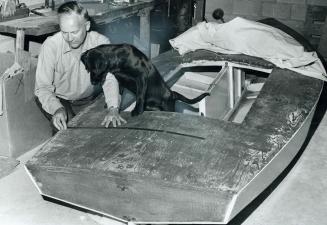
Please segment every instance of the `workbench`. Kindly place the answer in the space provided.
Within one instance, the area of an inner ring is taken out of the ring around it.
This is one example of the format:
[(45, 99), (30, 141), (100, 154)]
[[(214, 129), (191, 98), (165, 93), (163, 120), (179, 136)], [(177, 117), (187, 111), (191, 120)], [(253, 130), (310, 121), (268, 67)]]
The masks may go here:
[[(111, 5), (103, 3), (84, 3), (83, 6), (89, 10), (89, 14), (97, 25), (107, 24), (114, 21), (136, 15), (140, 16), (140, 39), (142, 43), (146, 44), (145, 48), (148, 55), (149, 55), (150, 45), (150, 12), (154, 5), (154, 0), (147, 0), (145, 1), (139, 1), (130, 4), (118, 6)], [(2, 22), (0, 24), (0, 33), (16, 34), (16, 48), (24, 49), (24, 43), (25, 35), (39, 36), (46, 35), (59, 31), (59, 26), (56, 11), (50, 11), (49, 13), (45, 13), (44, 16), (34, 15), (19, 19)]]

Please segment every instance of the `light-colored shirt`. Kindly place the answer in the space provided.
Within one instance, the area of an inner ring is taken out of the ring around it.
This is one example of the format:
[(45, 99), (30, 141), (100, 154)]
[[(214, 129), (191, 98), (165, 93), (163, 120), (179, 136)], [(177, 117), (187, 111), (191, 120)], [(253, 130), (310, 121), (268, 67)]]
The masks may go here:
[[(71, 49), (68, 44), (63, 38), (61, 31), (47, 38), (42, 45), (40, 53), (38, 57), (38, 61), (36, 73), (35, 90), (35, 94), (41, 103), (44, 110), (50, 114), (53, 115), (58, 108), (63, 107), (58, 98), (59, 97), (68, 100), (76, 100), (85, 98), (91, 96), (94, 88), (90, 80), (90, 75), (86, 70), (84, 65), (80, 59), (82, 53), (101, 44), (109, 44), (110, 42), (108, 38), (96, 32), (92, 31), (88, 32), (84, 43), (77, 49)], [(117, 81), (113, 74), (108, 73), (105, 81), (102, 86), (108, 108), (113, 107), (118, 107), (120, 99), (119, 92), (119, 86)]]

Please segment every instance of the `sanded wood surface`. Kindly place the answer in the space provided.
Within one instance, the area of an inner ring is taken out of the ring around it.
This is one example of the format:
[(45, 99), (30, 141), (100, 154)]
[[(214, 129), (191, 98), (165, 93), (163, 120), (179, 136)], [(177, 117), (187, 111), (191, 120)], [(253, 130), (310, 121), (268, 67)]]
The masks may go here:
[[(233, 199), (261, 174), (262, 170), (267, 170), (277, 154), (285, 147), (300, 130), (314, 109), (320, 94), (323, 82), (287, 70), (272, 67), (272, 72), (243, 123), (239, 124), (196, 116), (167, 112), (147, 112), (137, 117), (130, 117), (129, 113), (122, 113), (129, 122), (121, 127), (105, 129), (100, 126), (105, 114), (103, 97), (78, 115), (70, 122), (68, 130), (60, 132), (26, 165), (43, 194), (99, 211), (128, 221), (165, 222), (209, 222), (222, 223), (229, 220), (229, 211), (233, 205)], [(171, 70), (188, 60), (179, 58), (181, 61), (167, 60), (166, 68), (162, 60), (159, 70), (164, 77), (169, 75)], [(265, 179), (265, 183), (258, 183), (261, 192), (284, 168), (279, 167)], [(249, 196), (242, 196), (240, 209), (258, 194), (258, 189)], [(251, 66), (251, 59), (243, 61)], [(256, 62), (269, 67), (264, 61)], [(296, 142), (296, 146), (301, 145), (302, 139)], [(207, 59), (201, 50), (202, 59)], [(214, 57), (219, 57), (216, 53)]]

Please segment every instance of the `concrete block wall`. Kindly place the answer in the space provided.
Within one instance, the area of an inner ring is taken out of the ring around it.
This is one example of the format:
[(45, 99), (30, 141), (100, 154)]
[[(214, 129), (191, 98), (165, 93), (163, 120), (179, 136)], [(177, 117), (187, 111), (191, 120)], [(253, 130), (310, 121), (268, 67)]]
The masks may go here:
[(305, 26), (307, 13), (307, 9), (309, 5), (323, 6), (327, 7), (327, 0), (206, 0), (206, 11), (205, 15), (208, 21), (213, 21), (212, 13), (216, 8), (220, 8), (224, 10), (225, 14), (224, 19), (228, 21), (238, 16), (253, 20), (256, 20), (269, 17), (272, 17), (277, 19), (289, 26), (303, 35), (305, 32)]

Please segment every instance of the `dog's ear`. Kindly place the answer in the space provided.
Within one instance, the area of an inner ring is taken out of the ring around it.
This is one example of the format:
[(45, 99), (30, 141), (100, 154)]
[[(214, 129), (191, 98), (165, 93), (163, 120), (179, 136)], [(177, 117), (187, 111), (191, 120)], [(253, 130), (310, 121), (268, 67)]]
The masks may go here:
[(92, 71), (97, 73), (98, 74), (105, 72), (107, 68), (108, 62), (107, 62), (105, 54), (101, 51), (97, 50), (93, 50), (95, 51), (92, 51), (90, 56), (89, 61), (91, 60), (93, 64), (94, 68), (92, 68)]
[(81, 57), (81, 61), (82, 61), (87, 71), (90, 72), (90, 69), (88, 63), (88, 59), (87, 61), (88, 57), (88, 52), (90, 51), (85, 51), (87, 52), (82, 53)]
[(81, 60), (85, 66), (86, 70), (91, 73), (91, 72), (96, 73), (103, 72), (105, 71), (107, 66), (107, 62), (105, 56), (103, 52), (98, 50), (95, 48), (82, 53), (81, 58)]
[(90, 74), (91, 83), (94, 85), (104, 81), (107, 73), (107, 68), (108, 62), (107, 64), (106, 56), (101, 49), (95, 48), (89, 50), (80, 57), (82, 61), (85, 65), (87, 70)]

